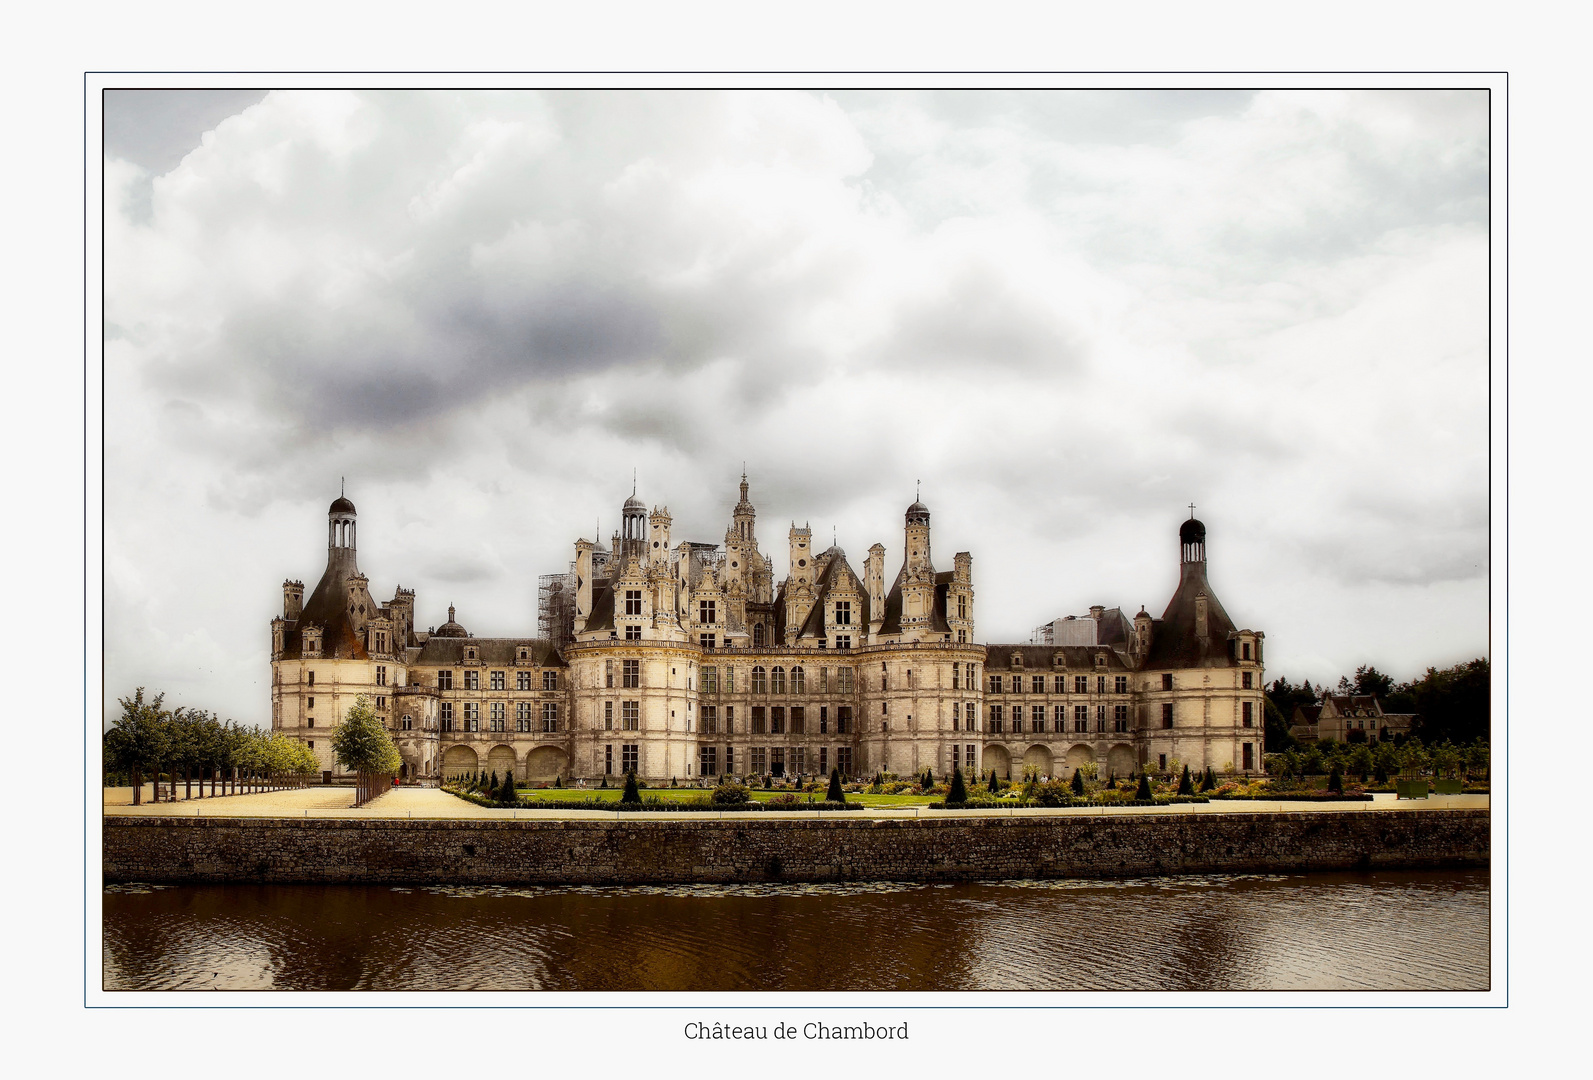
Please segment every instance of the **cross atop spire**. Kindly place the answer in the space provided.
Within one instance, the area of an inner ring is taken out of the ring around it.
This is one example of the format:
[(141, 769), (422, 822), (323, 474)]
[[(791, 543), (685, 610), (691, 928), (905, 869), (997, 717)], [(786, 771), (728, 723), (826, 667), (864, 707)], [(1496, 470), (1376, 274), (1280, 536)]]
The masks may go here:
[(340, 476), (340, 497), (346, 497), (346, 478)]
[(1193, 519), (1194, 517), (1195, 504), (1192, 502), (1188, 504), (1190, 511), (1190, 518)]

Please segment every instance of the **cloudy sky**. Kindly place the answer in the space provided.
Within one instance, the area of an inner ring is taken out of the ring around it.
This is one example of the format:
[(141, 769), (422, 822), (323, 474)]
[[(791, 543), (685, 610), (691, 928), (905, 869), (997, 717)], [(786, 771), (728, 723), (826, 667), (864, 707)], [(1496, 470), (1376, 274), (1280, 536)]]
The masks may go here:
[(1020, 642), (1039, 624), (1097, 603), (1160, 614), (1177, 579), (1176, 527), (1192, 501), (1208, 527), (1212, 585), (1236, 622), (1268, 633), (1268, 674), (1328, 681), (1369, 661), (1401, 678), (1488, 652), (1488, 103), (1484, 92), (398, 92), (119, 92), (107, 95), (105, 162), (105, 594), (107, 695), (144, 685), (247, 722), (268, 719), (269, 629), (286, 576), (314, 585), (325, 563), (325, 511), (344, 475), (360, 513), (360, 563), (378, 597), (414, 587), (422, 626), (444, 621), (448, 603), (478, 636), (533, 633), (537, 574), (564, 569), (576, 538), (613, 530), (635, 469), (640, 496), (672, 511), (676, 539), (721, 541), (745, 461), (763, 545), (784, 575), (786, 530), (795, 519), (860, 562), (877, 540), (900, 565), (902, 514), (918, 483), (933, 513), (936, 562), (973, 552), (980, 639)]

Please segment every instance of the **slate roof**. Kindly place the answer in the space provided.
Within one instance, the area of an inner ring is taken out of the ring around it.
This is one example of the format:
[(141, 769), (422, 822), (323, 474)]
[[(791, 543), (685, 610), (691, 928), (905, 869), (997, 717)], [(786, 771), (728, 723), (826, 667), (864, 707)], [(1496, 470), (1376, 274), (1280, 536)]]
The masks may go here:
[[(1233, 666), (1234, 662), (1228, 637), (1236, 628), (1207, 582), (1204, 562), (1183, 563), (1179, 585), (1161, 618), (1153, 622), (1152, 644), (1144, 666), (1148, 669)], [(1196, 633), (1196, 598), (1204, 590), (1208, 608), (1207, 635), (1202, 640)]]
[(858, 584), (858, 609), (853, 612), (854, 623), (852, 632), (866, 634), (866, 629), (869, 624), (869, 597), (861, 579), (847, 562), (844, 552), (838, 547), (833, 546), (820, 556), (826, 561), (815, 583), (816, 600), (797, 636), (799, 640), (804, 637), (820, 638), (825, 636), (824, 625), (824, 615), (830, 590), (835, 584), (839, 567), (844, 566)]
[(323, 627), (321, 659), (368, 659), (368, 654), (361, 639), (354, 631), (347, 612), (347, 579), (359, 573), (352, 549), (337, 548), (332, 550), (325, 571), (303, 607), (296, 623), (284, 633), (283, 654), (285, 658), (302, 658), (303, 627), (313, 624)]
[[(1009, 644), (991, 643), (986, 645), (985, 669), (992, 671), (1032, 671), (1036, 674), (1065, 669), (1071, 673), (1081, 673), (1105, 670), (1116, 673), (1131, 670), (1116, 650), (1110, 646)], [(1109, 660), (1105, 669), (1096, 668), (1096, 657), (1104, 652)], [(1022, 666), (1014, 668), (1011, 661), (1014, 653), (1022, 657)], [(1058, 653), (1064, 657), (1064, 665), (1060, 668), (1055, 665), (1053, 659)]]
[[(905, 564), (887, 595), (884, 605), (884, 613), (879, 635), (884, 636), (902, 633), (901, 620), (903, 607), (902, 584), (905, 574)], [(935, 573), (934, 582), (934, 594), (929, 632), (950, 632), (947, 620), (947, 593), (955, 571)]]
[(448, 666), (463, 663), (466, 647), (477, 649), (477, 660), (488, 665), (512, 666), (517, 662), (518, 650), (522, 647), (530, 647), (530, 661), (542, 666), (561, 667), (568, 666), (550, 640), (541, 638), (440, 638), (432, 636), (421, 648), (413, 663), (424, 665)]

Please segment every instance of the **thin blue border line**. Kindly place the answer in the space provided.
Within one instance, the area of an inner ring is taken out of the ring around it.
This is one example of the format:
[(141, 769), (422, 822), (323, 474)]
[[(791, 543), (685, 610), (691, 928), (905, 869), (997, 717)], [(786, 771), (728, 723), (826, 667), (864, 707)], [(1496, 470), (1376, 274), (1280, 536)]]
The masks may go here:
[[(1504, 885), (1506, 904), (1506, 917), (1504, 921), (1504, 984), (1505, 1002), (1501, 1005), (1210, 1005), (1077, 1005), (1037, 1006), (1033, 1005), (901, 1006), (908, 1010), (939, 1009), (974, 1010), (995, 1009), (1073, 1010), (1128, 1009), (1160, 1010), (1165, 1009), (1250, 1010), (1303, 1009), (1341, 1010), (1350, 1009), (1387, 1009), (1398, 1010), (1444, 1008), (1471, 1009), (1509, 1009), (1510, 942), (1509, 907), (1510, 879), (1509, 871), (1510, 825), (1508, 798), (1502, 808), (1506, 843)], [(1338, 74), (1501, 75), (1505, 81), (1503, 165), (1507, 192), (1509, 188), (1509, 73), (1507, 69), (1462, 71), (1377, 69), (1352, 71), (1326, 69), (1303, 71), (1257, 69), (1246, 71), (1211, 71), (1187, 70), (1165, 71), (1121, 71), (1103, 70), (1062, 72), (1051, 70), (988, 71), (922, 70), (903, 70), (868, 73), (894, 75), (908, 74), (1003, 75), (1043, 74), (1090, 75), (1196, 74), (1203, 75), (1252, 74), (1289, 74), (1293, 75)], [(1504, 572), (1505, 594), (1504, 626), (1505, 652), (1505, 673), (1504, 736), (1507, 766), (1507, 792), (1511, 777), (1509, 766), (1509, 648), (1510, 636), (1509, 613), (1510, 573), (1508, 558), (1510, 543), (1509, 499), (1510, 429), (1509, 336), (1510, 271), (1509, 260), (1509, 202), (1503, 208), (1505, 231), (1505, 264), (1503, 270), (1505, 340), (1504, 345), (1504, 419), (1505, 435), (1503, 452), (1505, 461), (1504, 492), (1505, 513), (1504, 532), (1506, 558)], [(245, 1008), (274, 1009), (375, 1009), (408, 1008), (435, 1010), (443, 1009), (544, 1010), (653, 1010), (698, 1008), (702, 1006), (638, 1006), (622, 1005), (606, 1006), (512, 1005), (473, 1004), (469, 1005), (294, 1005), (93, 1005), (89, 1003), (86, 977), (82, 996), (85, 1009), (202, 1009), (206, 1010)], [(89, 296), (85, 274), (84, 311), (84, 370), (83, 499), (84, 521), (83, 584), (84, 646), (83, 675), (84, 724), (81, 733), (85, 765), (88, 759), (87, 734), (89, 680), (88, 675), (88, 457), (89, 404), (86, 391), (89, 376), (90, 348), (88, 329)], [(374, 74), (429, 75), (446, 74), (484, 75), (501, 74), (557, 75), (650, 74), (676, 75), (680, 74), (755, 75), (809, 74), (813, 75), (860, 74), (856, 71), (814, 71), (794, 70), (768, 71), (599, 71), (560, 70), (522, 72), (507, 70), (481, 71), (409, 71), (367, 70), (352, 72), (357, 75)], [(165, 69), (159, 70), (89, 69), (83, 72), (84, 126), (86, 130), (88, 106), (88, 83), (91, 75), (131, 74), (135, 75), (198, 74), (249, 75), (256, 74), (345, 74), (349, 73), (314, 70), (283, 71), (279, 70), (252, 70), (246, 71)], [(87, 973), (87, 869), (86, 856), (88, 821), (87, 796), (83, 805), (84, 864), (82, 868), (83, 895), (85, 899), (83, 910), (83, 972)], [(104, 287), (104, 172), (102, 166), (100, 174), (101, 257), (100, 264), (102, 315)], [(1491, 251), (1494, 240), (1492, 225), (1494, 206), (1493, 177), (1490, 165), (1489, 178), (1489, 243)], [(101, 385), (101, 459), (103, 468), (104, 450), (104, 362), (100, 364)], [(1492, 329), (1493, 313), (1491, 295), (1494, 284), (1490, 264), (1489, 279), (1490, 356), (1492, 348)], [(83, 250), (86, 269), (88, 255), (87, 210), (85, 205)], [(1493, 113), (1491, 108), (1493, 87), (1484, 87), (1490, 99), (1489, 119), (1490, 149), (1492, 144)], [(880, 1006), (825, 1006), (832, 1011), (846, 1011)], [(85, 138), (83, 149), (83, 170), (86, 178), (88, 172), (88, 147)], [(101, 497), (101, 529), (103, 542), (104, 518), (104, 487), (102, 474)], [(1310, 993), (1323, 991), (1239, 991), (1246, 993)], [(733, 1006), (756, 1011), (789, 1006)], [(104, 140), (104, 118), (102, 109), (101, 124), (101, 147)], [(1037, 991), (1056, 994), (1079, 991)], [(104, 633), (102, 625), (101, 641), (103, 662)], [(385, 991), (399, 993), (436, 991)], [(1476, 993), (1480, 991), (1452, 991), (1456, 993)], [(1493, 421), (1490, 409), (1490, 430)], [(359, 991), (328, 991), (338, 993)], [(1360, 992), (1356, 991), (1325, 991), (1330, 992)], [(865, 994), (871, 991), (851, 991)], [(1492, 450), (1490, 437), (1490, 459)]]

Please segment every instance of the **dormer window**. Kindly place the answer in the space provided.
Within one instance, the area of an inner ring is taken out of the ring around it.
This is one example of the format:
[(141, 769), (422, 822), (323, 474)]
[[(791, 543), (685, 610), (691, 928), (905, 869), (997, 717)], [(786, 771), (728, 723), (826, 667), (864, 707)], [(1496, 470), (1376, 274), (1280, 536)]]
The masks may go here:
[(467, 648), (466, 653), (466, 659), (474, 661), (477, 657), (477, 650), (474, 648)]
[(1011, 667), (1014, 669), (1021, 669), (1023, 666), (1023, 659), (1021, 653), (1013, 653), (1011, 656)]
[(528, 650), (524, 648), (520, 648), (518, 651), (518, 658), (520, 661), (524, 661), (528, 659)]
[(1108, 659), (1105, 653), (1096, 655), (1096, 666), (1099, 668), (1105, 668), (1108, 664)]
[(1065, 666), (1065, 656), (1060, 652), (1054, 653), (1052, 658), (1053, 666), (1057, 668), (1061, 668)]

